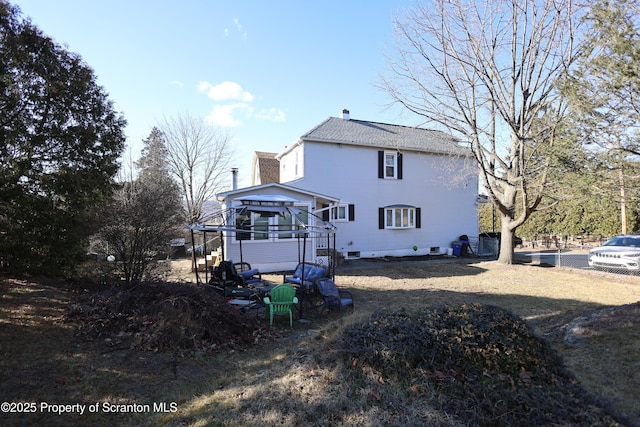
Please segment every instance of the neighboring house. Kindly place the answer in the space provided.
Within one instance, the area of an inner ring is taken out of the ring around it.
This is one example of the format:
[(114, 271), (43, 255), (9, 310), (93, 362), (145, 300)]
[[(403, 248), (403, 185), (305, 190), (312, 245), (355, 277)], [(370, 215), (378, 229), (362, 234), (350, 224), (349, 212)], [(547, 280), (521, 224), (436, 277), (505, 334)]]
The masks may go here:
[(337, 251), (347, 258), (444, 254), (461, 235), (478, 236), (477, 204), (478, 186), (477, 166), (470, 150), (445, 132), (351, 119), (348, 111), (344, 110), (341, 118), (331, 117), (308, 132), (276, 156), (280, 163), (280, 182), (307, 192), (330, 194), (340, 199), (339, 204), (329, 208), (324, 217), (337, 226)]
[(251, 176), (251, 186), (260, 185), (274, 182), (276, 183), (280, 182), (279, 175), (280, 175), (279, 162), (276, 158), (277, 153), (259, 152), (258, 150), (254, 155)]
[[(228, 191), (218, 194), (218, 201), (222, 204), (223, 220), (216, 223), (225, 226), (223, 247), (225, 259), (235, 262), (249, 262), (253, 268), (257, 268), (262, 272), (286, 271), (295, 269), (303, 254), (306, 262), (319, 262), (327, 265), (326, 253), (328, 247), (333, 247), (333, 234), (326, 228), (331, 225), (322, 220), (321, 211), (318, 216), (314, 213), (324, 206), (337, 204), (337, 198), (306, 190), (277, 183), (268, 183), (261, 185)], [(292, 211), (276, 215), (284, 205)], [(250, 207), (244, 213), (235, 209), (241, 206)], [(295, 231), (308, 230), (305, 238)], [(229, 231), (230, 228), (248, 231)], [(250, 210), (264, 209), (262, 213)]]

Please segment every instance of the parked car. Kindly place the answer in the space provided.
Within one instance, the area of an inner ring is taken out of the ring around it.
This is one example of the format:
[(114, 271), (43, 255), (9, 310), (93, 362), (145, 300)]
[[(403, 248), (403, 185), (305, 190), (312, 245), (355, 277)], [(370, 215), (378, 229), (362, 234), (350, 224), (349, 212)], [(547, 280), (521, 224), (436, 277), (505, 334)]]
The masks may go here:
[(640, 235), (621, 235), (612, 238), (601, 246), (591, 249), (588, 258), (588, 262), (590, 266), (597, 269), (614, 270), (625, 270), (635, 272), (640, 271)]

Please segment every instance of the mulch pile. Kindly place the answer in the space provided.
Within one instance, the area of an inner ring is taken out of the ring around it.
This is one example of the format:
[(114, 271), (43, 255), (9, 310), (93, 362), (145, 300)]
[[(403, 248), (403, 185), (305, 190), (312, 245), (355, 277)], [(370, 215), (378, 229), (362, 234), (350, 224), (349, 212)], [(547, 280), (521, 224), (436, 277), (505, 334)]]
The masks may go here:
[(265, 339), (272, 339), (278, 332), (252, 313), (242, 313), (227, 303), (221, 295), (208, 287), (182, 283), (152, 282), (129, 287), (118, 287), (97, 291), (89, 291), (80, 295), (76, 302), (70, 305), (66, 319), (77, 327), (77, 336), (84, 340), (102, 339), (110, 348), (123, 348), (159, 352), (214, 352), (222, 349), (233, 350), (243, 350)]
[(437, 390), (438, 401), (434, 405), (470, 425), (514, 426), (519, 425), (562, 425), (607, 426), (627, 424), (603, 403), (590, 396), (564, 367), (559, 355), (542, 339), (534, 335), (522, 319), (501, 308), (478, 304), (453, 306), (441, 305), (415, 312), (379, 313), (366, 321), (352, 326), (345, 330), (338, 347), (347, 367), (366, 376), (374, 375), (382, 382), (393, 382), (405, 388), (408, 396), (415, 395), (416, 390)]

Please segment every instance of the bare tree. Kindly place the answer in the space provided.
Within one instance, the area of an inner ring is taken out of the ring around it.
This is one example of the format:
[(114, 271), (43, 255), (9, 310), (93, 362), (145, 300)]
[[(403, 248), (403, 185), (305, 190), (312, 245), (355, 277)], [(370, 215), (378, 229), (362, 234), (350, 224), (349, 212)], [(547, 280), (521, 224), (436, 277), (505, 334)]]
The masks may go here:
[(230, 136), (207, 124), (204, 118), (196, 118), (187, 113), (170, 118), (165, 118), (158, 126), (163, 135), (168, 153), (167, 157), (171, 173), (177, 178), (186, 203), (187, 219), (189, 224), (201, 223), (207, 220), (206, 203), (215, 199), (216, 193), (222, 190), (222, 185), (225, 181), (223, 177), (229, 170), (229, 164), (233, 155)]
[(426, 122), (447, 129), (458, 138), (469, 143), (480, 169), (481, 181), (500, 215), (502, 236), (499, 261), (509, 264), (513, 262), (513, 238), (516, 230), (541, 203), (547, 181), (549, 163), (544, 156), (557, 140), (564, 106), (554, 85), (555, 80), (565, 74), (578, 55), (574, 40), (578, 15), (570, 0), (488, 0), (484, 2), (471, 2), (464, 0), (435, 0), (417, 5), (395, 20), (397, 32), (397, 48), (390, 60), (391, 73), (383, 78), (382, 85), (395, 101), (424, 118)]

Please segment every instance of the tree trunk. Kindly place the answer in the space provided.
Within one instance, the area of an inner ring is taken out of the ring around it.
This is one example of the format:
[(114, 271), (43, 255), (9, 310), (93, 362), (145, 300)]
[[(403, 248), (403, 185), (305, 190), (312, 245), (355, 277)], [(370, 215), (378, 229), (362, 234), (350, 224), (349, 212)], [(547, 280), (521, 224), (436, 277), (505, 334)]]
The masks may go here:
[(505, 264), (514, 264), (514, 243), (513, 245), (514, 240), (515, 230), (510, 229), (510, 224), (513, 220), (508, 216), (502, 215), (500, 247), (499, 256), (497, 262)]

